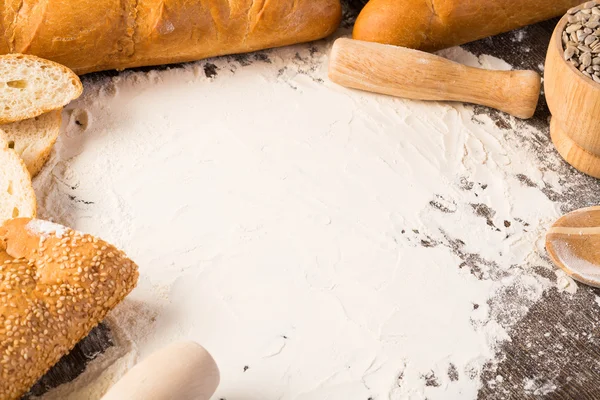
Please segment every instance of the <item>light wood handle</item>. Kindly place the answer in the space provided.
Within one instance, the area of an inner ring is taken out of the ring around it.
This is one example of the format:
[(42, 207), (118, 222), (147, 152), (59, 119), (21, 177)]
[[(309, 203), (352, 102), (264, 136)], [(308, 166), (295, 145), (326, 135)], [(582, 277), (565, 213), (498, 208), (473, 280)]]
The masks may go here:
[(520, 118), (529, 118), (533, 116), (538, 102), (541, 84), (540, 76), (534, 71), (494, 71), (469, 67), (432, 54), (406, 48), (342, 38), (334, 43), (330, 57), (329, 76), (332, 81), (347, 87), (405, 98), (420, 100), (457, 101), (482, 105), (498, 109)]
[(201, 346), (194, 342), (179, 342), (170, 345), (152, 354), (128, 371), (101, 399), (104, 400), (209, 400), (218, 386), (220, 379), (219, 369), (211, 355)]

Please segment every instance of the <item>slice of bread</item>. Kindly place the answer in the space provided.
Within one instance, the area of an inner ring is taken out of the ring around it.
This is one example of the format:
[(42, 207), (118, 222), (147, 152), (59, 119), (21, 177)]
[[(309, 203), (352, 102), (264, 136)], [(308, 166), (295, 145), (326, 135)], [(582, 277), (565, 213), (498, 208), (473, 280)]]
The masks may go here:
[(10, 149), (7, 142), (0, 138), (0, 224), (9, 219), (19, 217), (35, 217), (36, 213), (36, 197), (32, 186), (31, 177), (24, 163), (14, 150)]
[(54, 62), (30, 55), (16, 54), (8, 54), (0, 56), (0, 125), (35, 117), (47, 112), (61, 108), (81, 95), (83, 89), (81, 82), (75, 73), (66, 67)]
[(4, 138), (8, 144), (23, 160), (29, 172), (32, 177), (36, 176), (45, 164), (58, 137), (61, 125), (61, 109), (49, 112), (33, 118), (9, 124), (0, 125), (0, 129), (4, 132)]

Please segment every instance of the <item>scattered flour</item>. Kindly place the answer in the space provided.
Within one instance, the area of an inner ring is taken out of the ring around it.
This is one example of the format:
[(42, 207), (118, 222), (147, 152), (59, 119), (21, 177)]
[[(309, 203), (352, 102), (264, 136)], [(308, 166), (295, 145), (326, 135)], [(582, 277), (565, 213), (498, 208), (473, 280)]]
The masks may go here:
[[(156, 313), (142, 335), (136, 335), (139, 309), (113, 313), (114, 324), (130, 339), (91, 364), (84, 376), (52, 393), (83, 393), (94, 400), (137, 359), (172, 341), (185, 338), (198, 341), (212, 353), (221, 369), (223, 379), (215, 398), (270, 399), (476, 399), (483, 365), (494, 358), (497, 345), (508, 338), (506, 322), (499, 323), (499, 307), (518, 320), (552, 283), (533, 274), (524, 275), (531, 264), (549, 267), (539, 243), (547, 227), (559, 216), (558, 208), (539, 188), (560, 181), (553, 172), (538, 169), (531, 150), (500, 129), (489, 116), (475, 114), (472, 107), (449, 103), (414, 102), (345, 89), (327, 80), (328, 41), (315, 45), (295, 46), (242, 57), (225, 57), (160, 71), (136, 72), (85, 80), (85, 94), (64, 111), (64, 132), (50, 163), (35, 181), (41, 216), (101, 237), (123, 248), (140, 265), (141, 283), (128, 300), (149, 306)], [(441, 54), (469, 65), (510, 70), (504, 61), (455, 48)], [(521, 288), (500, 306), (489, 300), (509, 286)], [(523, 129), (521, 136), (537, 133)]]
[(557, 278), (557, 288), (562, 291), (565, 291), (574, 295), (577, 291), (578, 285), (573, 279), (562, 270), (557, 269), (554, 271)]
[(517, 30), (515, 30), (512, 34), (512, 41), (515, 42), (523, 42), (527, 35), (527, 27)]
[(37, 219), (33, 219), (27, 223), (26, 227), (31, 233), (45, 237), (52, 235), (54, 235), (58, 238), (62, 238), (63, 235), (66, 234), (68, 229), (64, 226), (44, 220)]

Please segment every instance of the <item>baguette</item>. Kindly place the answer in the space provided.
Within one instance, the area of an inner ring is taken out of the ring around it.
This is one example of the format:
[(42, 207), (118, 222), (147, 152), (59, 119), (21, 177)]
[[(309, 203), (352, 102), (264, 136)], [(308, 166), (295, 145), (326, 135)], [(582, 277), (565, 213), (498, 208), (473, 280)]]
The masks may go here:
[(0, 132), (0, 224), (9, 219), (17, 217), (28, 217), (33, 218), (36, 214), (37, 203), (34, 190), (32, 186), (31, 177), (24, 163), (14, 150), (10, 149), (7, 142), (3, 139), (4, 134)]
[(18, 399), (53, 365), (109, 313), (136, 285), (138, 273), (136, 264), (114, 247), (98, 239), (46, 221), (27, 219), (15, 219), (5, 222), (0, 228), (0, 400)]
[(0, 125), (0, 128), (5, 134), (0, 133), (9, 144), (24, 162), (32, 178), (35, 177), (45, 164), (58, 137), (61, 125), (61, 110), (59, 109), (33, 118), (9, 124)]
[(531, 0), (370, 0), (363, 9), (356, 20), (353, 32), (353, 39), (389, 44), (427, 51), (433, 51), (462, 44), (518, 28), (564, 14), (568, 9), (581, 3), (581, 0), (553, 0), (549, 1)]
[(31, 55), (15, 54), (9, 54), (0, 56), (0, 113), (0, 124), (10, 123), (36, 117), (50, 111), (59, 109), (82, 94), (82, 85), (80, 80), (71, 70), (60, 64)]
[(76, 0), (4, 0), (0, 5), (4, 36), (0, 36), (0, 53), (23, 53), (32, 54), (61, 63), (79, 74), (102, 70), (117, 69), (191, 61), (214, 56), (247, 52), (320, 39), (332, 33), (341, 21), (341, 0), (100, 0), (93, 3)]

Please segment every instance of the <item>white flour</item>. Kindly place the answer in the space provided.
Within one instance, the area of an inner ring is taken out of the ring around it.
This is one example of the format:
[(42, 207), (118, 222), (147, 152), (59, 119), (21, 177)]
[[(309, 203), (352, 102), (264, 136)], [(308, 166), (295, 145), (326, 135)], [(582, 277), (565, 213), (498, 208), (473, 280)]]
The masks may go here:
[[(559, 215), (557, 208), (538, 187), (559, 181), (553, 173), (539, 171), (530, 150), (504, 134), (487, 115), (475, 115), (471, 107), (408, 101), (343, 89), (327, 80), (328, 43), (305, 45), (266, 52), (249, 66), (245, 59), (223, 58), (201, 62), (178, 69), (124, 74), (85, 84), (85, 94), (65, 111), (65, 129), (50, 165), (35, 181), (41, 216), (96, 235), (123, 248), (141, 267), (140, 285), (113, 317), (124, 338), (121, 350), (112, 350), (113, 367), (96, 381), (103, 361), (94, 362), (76, 384), (66, 385), (51, 394), (57, 398), (96, 398), (135, 360), (176, 339), (194, 339), (210, 350), (222, 370), (222, 382), (215, 398), (242, 399), (474, 399), (480, 386), (479, 375), (484, 364), (493, 359), (496, 344), (506, 339), (505, 325), (518, 321), (551, 282), (515, 271), (514, 266), (543, 265), (543, 233)], [(502, 326), (487, 300), (508, 286), (520, 287), (519, 295)], [(508, 64), (488, 56), (476, 57), (458, 48), (442, 54), (470, 65), (509, 69)], [(535, 186), (525, 185), (515, 176), (526, 175)]]
[(42, 236), (48, 236), (53, 234), (60, 239), (67, 231), (66, 227), (44, 220), (35, 219), (30, 221), (29, 221), (26, 227), (29, 231), (35, 234)]

